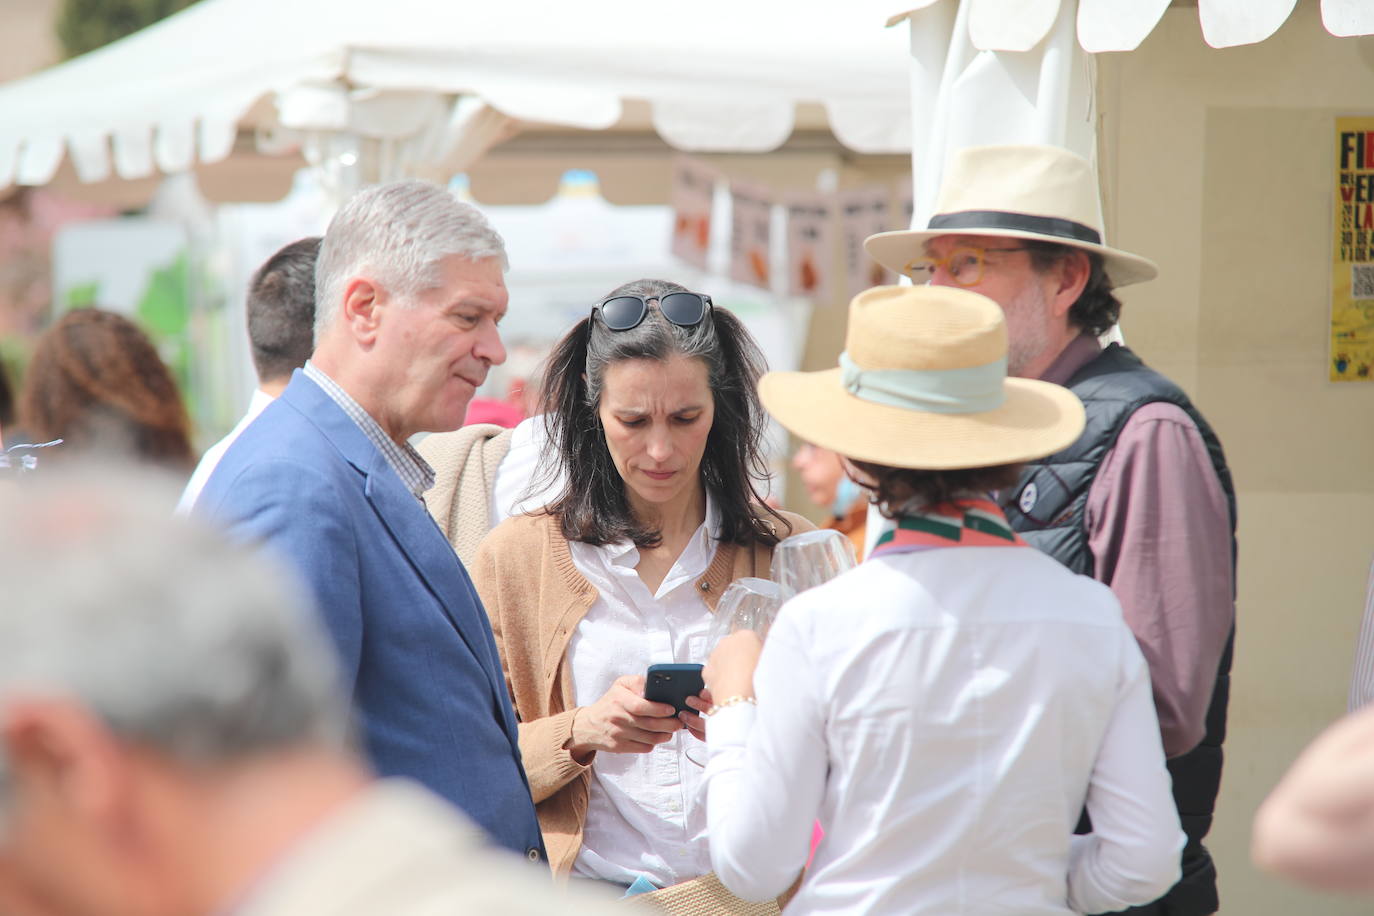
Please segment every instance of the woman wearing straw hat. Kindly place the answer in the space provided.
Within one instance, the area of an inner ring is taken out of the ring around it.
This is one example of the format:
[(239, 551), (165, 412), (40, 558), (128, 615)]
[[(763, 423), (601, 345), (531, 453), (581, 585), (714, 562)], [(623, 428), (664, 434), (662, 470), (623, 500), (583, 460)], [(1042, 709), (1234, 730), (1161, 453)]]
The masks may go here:
[[(787, 603), (763, 647), (749, 631), (723, 640), (707, 664), (706, 683), (717, 705), (708, 721), (707, 803), (713, 865), (724, 883), (743, 898), (767, 898), (782, 889), (807, 857), (806, 826), (817, 817), (827, 830), (789, 912), (1056, 914), (1111, 911), (1155, 899), (1177, 879), (1183, 837), (1171, 797), (1145, 663), (1109, 589), (1024, 546), (988, 493), (1015, 480), (1019, 463), (1053, 452), (1081, 434), (1085, 412), (1071, 392), (1046, 382), (1006, 378), (1007, 337), (1002, 311), (989, 298), (959, 289), (880, 287), (859, 295), (851, 306), (847, 344), (838, 369), (811, 373), (768, 373), (759, 384), (764, 406), (795, 435), (843, 453), (895, 526), (860, 567)], [(1073, 831), (1085, 802), (1096, 831), (1075, 839)]]

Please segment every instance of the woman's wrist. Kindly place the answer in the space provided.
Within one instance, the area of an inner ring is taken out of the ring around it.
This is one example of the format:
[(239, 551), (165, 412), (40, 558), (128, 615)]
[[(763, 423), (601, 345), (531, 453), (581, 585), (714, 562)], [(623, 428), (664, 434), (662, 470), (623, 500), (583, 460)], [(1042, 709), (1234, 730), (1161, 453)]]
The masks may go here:
[(751, 700), (755, 698), (751, 673), (747, 678), (720, 678), (714, 683), (709, 686), (711, 696), (714, 702), (718, 704), (726, 698), (737, 697), (744, 697)]
[(733, 706), (744, 705), (757, 706), (756, 700), (753, 695), (737, 694), (731, 694), (724, 697), (718, 702), (713, 705), (706, 715), (713, 715), (719, 711)]
[(578, 723), (586, 707), (578, 707), (573, 710), (573, 714), (569, 728), (569, 738), (563, 743), (563, 748), (568, 751), (574, 762), (582, 766), (589, 765), (595, 753), (596, 749), (578, 738)]

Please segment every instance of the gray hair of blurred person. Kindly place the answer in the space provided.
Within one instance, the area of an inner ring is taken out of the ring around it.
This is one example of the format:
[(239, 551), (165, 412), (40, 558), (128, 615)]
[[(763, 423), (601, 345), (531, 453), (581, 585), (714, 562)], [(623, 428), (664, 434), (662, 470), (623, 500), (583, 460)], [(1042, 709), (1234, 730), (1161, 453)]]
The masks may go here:
[(458, 199), (453, 193), (431, 182), (413, 179), (366, 188), (349, 199), (332, 219), (320, 247), (316, 271), (315, 342), (337, 316), (349, 278), (365, 274), (404, 301), (438, 283), (438, 265), (444, 258), (456, 255), (474, 261), (499, 258), (503, 271), (509, 267), (503, 239), (478, 209)]
[[(350, 719), (332, 653), (297, 582), (257, 549), (234, 543), (201, 522), (170, 516), (175, 496), (162, 481), (131, 471), (101, 471), (55, 472), (34, 483), (0, 488), (0, 710), (18, 697), (65, 698), (87, 708), (119, 739), (191, 768), (213, 768), (275, 752), (315, 747), (348, 748)], [(0, 747), (0, 814), (7, 799), (7, 761)]]

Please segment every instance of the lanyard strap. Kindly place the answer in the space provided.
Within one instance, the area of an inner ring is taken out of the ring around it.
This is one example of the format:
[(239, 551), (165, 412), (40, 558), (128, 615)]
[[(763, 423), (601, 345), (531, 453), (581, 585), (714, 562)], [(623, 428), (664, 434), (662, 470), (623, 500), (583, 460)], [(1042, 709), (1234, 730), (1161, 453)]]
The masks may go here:
[(943, 547), (1023, 547), (1027, 544), (1010, 526), (1000, 508), (989, 499), (960, 499), (953, 502), (936, 505), (922, 512), (903, 515), (897, 521), (896, 527), (880, 536), (871, 555), (908, 552)]

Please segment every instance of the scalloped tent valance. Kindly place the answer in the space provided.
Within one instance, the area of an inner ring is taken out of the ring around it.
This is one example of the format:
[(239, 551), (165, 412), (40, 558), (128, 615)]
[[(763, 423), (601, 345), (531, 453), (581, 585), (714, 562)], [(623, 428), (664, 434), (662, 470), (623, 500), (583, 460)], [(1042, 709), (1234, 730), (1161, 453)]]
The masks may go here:
[(671, 145), (687, 151), (768, 151), (788, 140), (798, 104), (819, 104), (839, 142), (859, 152), (909, 151), (911, 114), (904, 35), (883, 27), (891, 2), (848, 0), (801, 10), (781, 0), (701, 0), (685, 7), (618, 0), (464, 4), (411, 0), (204, 0), (186, 10), (117, 43), (0, 88), (0, 186), (46, 184), (67, 161), (82, 182), (141, 178), (223, 160), (253, 136), (253, 154), (324, 146), (343, 133), (403, 172), (439, 162), (456, 172), (524, 121), (595, 130), (617, 125), (626, 102), (647, 102), (656, 131)]
[[(1029, 51), (1048, 35), (1058, 15), (1062, 0), (968, 0), (971, 6), (968, 22), (968, 40), (980, 51)], [(1134, 49), (1156, 28), (1171, 0), (1078, 0), (1076, 25), (1079, 44), (1087, 52), (1129, 51)], [(1299, 0), (1198, 0), (1184, 5), (1196, 6), (1204, 40), (1212, 47), (1225, 48), (1261, 42), (1275, 33), (1289, 17)], [(1374, 4), (1366, 0), (1320, 0), (1322, 22), (1328, 31), (1339, 38), (1374, 34)], [(931, 6), (942, 0), (931, 0), (909, 6), (888, 19), (890, 25), (906, 19), (911, 13)]]

